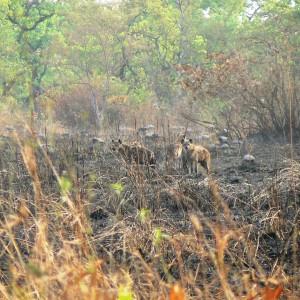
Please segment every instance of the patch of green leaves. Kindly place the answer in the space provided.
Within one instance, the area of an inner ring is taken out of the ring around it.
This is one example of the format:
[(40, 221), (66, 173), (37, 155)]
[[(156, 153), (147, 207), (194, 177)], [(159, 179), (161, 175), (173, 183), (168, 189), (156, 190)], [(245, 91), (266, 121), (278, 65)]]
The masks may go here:
[(113, 183), (108, 186), (113, 190), (114, 190), (118, 197), (120, 197), (121, 194), (124, 189), (124, 185), (123, 187), (122, 183), (118, 182), (117, 183)]

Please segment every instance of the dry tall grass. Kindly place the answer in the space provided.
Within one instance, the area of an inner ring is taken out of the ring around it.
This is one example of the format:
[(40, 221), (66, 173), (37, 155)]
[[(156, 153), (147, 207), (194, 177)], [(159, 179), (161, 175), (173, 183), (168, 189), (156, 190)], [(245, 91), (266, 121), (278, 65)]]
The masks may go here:
[(0, 244), (0, 296), (5, 299), (248, 299), (299, 299), (299, 214), (300, 164), (294, 161), (287, 162), (284, 169), (269, 177), (259, 186), (248, 186), (240, 190), (212, 177), (201, 180), (180, 175), (148, 174), (141, 168), (137, 170), (120, 165), (106, 147), (98, 146), (90, 147), (88, 138), (74, 136), (62, 139), (58, 137), (41, 142), (32, 131), (25, 139), (13, 136), (0, 139)]

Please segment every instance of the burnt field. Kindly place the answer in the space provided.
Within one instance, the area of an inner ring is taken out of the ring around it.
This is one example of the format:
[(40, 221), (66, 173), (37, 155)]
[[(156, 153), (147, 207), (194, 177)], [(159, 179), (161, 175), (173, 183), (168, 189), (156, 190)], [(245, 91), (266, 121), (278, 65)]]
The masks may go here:
[[(45, 136), (35, 136), (21, 137), (14, 133), (0, 136), (0, 235), (1, 241), (0, 264), (0, 280), (1, 292), (6, 298), (32, 294), (32, 298), (51, 299), (91, 299), (91, 290), (97, 299), (117, 299), (121, 287), (128, 291), (131, 299), (167, 299), (170, 287), (177, 281), (182, 285), (187, 299), (260, 299), (265, 287), (283, 287), (282, 299), (297, 299), (299, 295), (299, 266), (300, 260), (298, 224), (299, 220), (300, 182), (299, 144), (289, 145), (278, 139), (266, 139), (256, 136), (224, 148), (205, 142), (211, 153), (211, 172), (209, 176), (184, 173), (179, 162), (172, 162), (166, 167), (165, 159), (167, 146), (175, 140), (173, 136), (149, 141), (141, 140), (157, 157), (156, 169), (149, 169), (143, 166), (132, 166), (125, 163), (111, 150), (111, 134), (99, 137), (89, 131)], [(136, 135), (120, 135), (122, 140), (130, 142), (136, 139)], [(249, 153), (255, 157), (255, 161), (246, 161), (242, 158)]]

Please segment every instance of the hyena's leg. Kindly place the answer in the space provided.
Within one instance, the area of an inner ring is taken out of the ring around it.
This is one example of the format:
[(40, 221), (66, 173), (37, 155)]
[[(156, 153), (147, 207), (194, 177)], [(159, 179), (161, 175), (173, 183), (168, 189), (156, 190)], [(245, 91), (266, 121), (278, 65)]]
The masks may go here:
[(208, 164), (206, 160), (201, 160), (203, 161), (200, 161), (201, 166), (206, 170), (207, 176), (209, 173), (209, 168)]
[(189, 169), (188, 162), (185, 156), (183, 156), (181, 160), (182, 164), (182, 169), (183, 169), (185, 173), (189, 173)]
[(197, 176), (199, 169), (199, 165), (198, 167), (199, 164), (197, 160), (195, 163), (195, 173)]

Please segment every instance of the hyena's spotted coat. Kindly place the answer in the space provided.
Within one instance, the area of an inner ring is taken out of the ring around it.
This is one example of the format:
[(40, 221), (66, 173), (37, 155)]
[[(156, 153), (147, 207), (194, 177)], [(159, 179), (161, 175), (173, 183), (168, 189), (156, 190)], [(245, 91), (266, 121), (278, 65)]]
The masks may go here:
[(187, 140), (183, 139), (182, 140), (183, 149), (184, 153), (183, 154), (186, 165), (185, 164), (184, 168), (188, 173), (189, 171), (189, 166), (190, 168), (190, 172), (193, 173), (193, 166), (195, 162), (195, 166), (194, 170), (196, 174), (198, 171), (198, 164), (200, 164), (206, 171), (207, 176), (210, 172), (210, 168), (211, 160), (209, 151), (205, 148), (199, 145), (194, 144), (192, 139)]
[(155, 166), (155, 158), (154, 153), (142, 145), (140, 142), (136, 141), (129, 145), (125, 143), (124, 143), (119, 139), (116, 143), (113, 139), (112, 141), (113, 145), (112, 150), (117, 152), (124, 160), (127, 164), (132, 164), (134, 163), (140, 165), (145, 165), (153, 167)]
[(168, 163), (173, 162), (181, 158), (182, 152), (183, 149), (182, 144), (178, 144), (174, 143), (176, 144), (172, 144), (167, 147), (167, 151), (166, 160)]
[(153, 152), (138, 142), (134, 142), (131, 146), (131, 149), (132, 161), (139, 165), (145, 165), (153, 167), (155, 167), (155, 157)]
[[(166, 150), (166, 163), (168, 168), (171, 163), (173, 163), (175, 166), (177, 161), (178, 162), (178, 166), (180, 169), (180, 161), (184, 158), (182, 154), (183, 154), (183, 146), (181, 142), (182, 138), (183, 140), (185, 136), (184, 134), (179, 134), (174, 144), (169, 145)], [(183, 163), (184, 166), (184, 161), (182, 161)]]
[(127, 144), (122, 142), (122, 140), (118, 139), (118, 141), (116, 141), (112, 140), (112, 150), (118, 154), (127, 164), (131, 164), (131, 146)]

